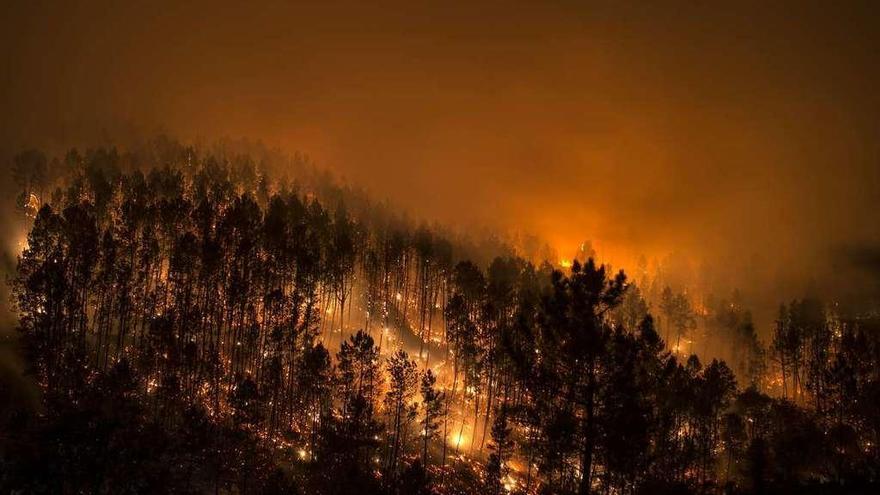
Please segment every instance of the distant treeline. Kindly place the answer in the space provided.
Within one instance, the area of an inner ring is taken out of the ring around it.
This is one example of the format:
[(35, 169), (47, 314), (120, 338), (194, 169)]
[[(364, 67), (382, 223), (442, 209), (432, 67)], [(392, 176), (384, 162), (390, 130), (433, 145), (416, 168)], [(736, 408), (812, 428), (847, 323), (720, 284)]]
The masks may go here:
[[(782, 308), (772, 344), (764, 348), (757, 339), (746, 310), (725, 300), (696, 312), (684, 296), (665, 289), (659, 296), (659, 326), (636, 285), (587, 257), (563, 272), (546, 263), (536, 266), (503, 245), (477, 247), (436, 227), (417, 226), (358, 192), (336, 186), (304, 161), (197, 149), (162, 140), (136, 153), (99, 149), (50, 161), (39, 151), (22, 152), (12, 164), (22, 210), (35, 217), (12, 284), (27, 361), (43, 392), (43, 410), (5, 413), (0, 445), (0, 490), (27, 493), (681, 493), (872, 492), (880, 475), (880, 327), (876, 316), (840, 317), (816, 300), (796, 301)], [(734, 370), (718, 359), (705, 363), (683, 351), (683, 337), (694, 331), (698, 317), (707, 321), (703, 328), (734, 338)], [(292, 179), (270, 180), (287, 161)]]

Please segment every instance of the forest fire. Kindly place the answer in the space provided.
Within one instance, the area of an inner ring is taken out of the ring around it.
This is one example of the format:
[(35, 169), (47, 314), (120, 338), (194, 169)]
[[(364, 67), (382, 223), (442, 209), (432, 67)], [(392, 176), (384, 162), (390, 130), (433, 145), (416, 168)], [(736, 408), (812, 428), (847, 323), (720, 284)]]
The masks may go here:
[[(495, 258), (485, 272), (468, 260), (455, 261), (449, 241), (424, 229), (377, 232), (364, 211), (324, 211), (319, 202), (273, 188), (267, 176), (265, 193), (207, 177), (218, 175), (206, 165), (185, 171), (111, 171), (112, 181), (103, 183), (78, 179), (97, 176), (86, 156), (64, 201), (41, 206), (21, 256), (14, 288), (41, 386), (46, 392), (80, 396), (78, 404), (108, 386), (114, 395), (104, 397), (139, 411), (140, 421), (185, 424), (197, 417), (216, 428), (245, 433), (254, 443), (211, 447), (266, 450), (269, 456), (316, 467), (328, 463), (354, 469), (363, 458), (375, 466), (347, 482), (403, 483), (415, 466), (442, 474), (443, 483), (466, 483), (466, 472), (446, 467), (465, 465), (485, 485), (506, 492), (570, 489), (581, 483), (618, 490), (629, 484), (608, 474), (632, 469), (632, 459), (656, 451), (657, 474), (695, 483), (715, 477), (720, 459), (746, 455), (738, 446), (761, 434), (754, 417), (771, 414), (769, 421), (785, 420), (785, 407), (805, 407), (815, 399), (826, 403), (837, 385), (814, 382), (815, 366), (831, 370), (847, 351), (847, 339), (865, 339), (857, 326), (843, 325), (838, 315), (806, 299), (783, 309), (770, 350), (758, 342), (749, 315), (736, 300), (706, 305), (693, 291), (657, 290), (659, 279), (634, 284), (592, 262), (570, 261), (565, 272), (541, 269), (520, 258)], [(730, 364), (715, 360), (705, 365), (692, 352), (711, 334), (736, 336)], [(625, 442), (596, 440), (597, 435), (632, 435), (641, 434)], [(173, 203), (184, 217), (168, 224), (164, 216)], [(98, 210), (95, 201), (101, 188), (115, 190)], [(179, 148), (187, 163), (213, 163)], [(72, 360), (82, 362), (80, 375), (59, 364)], [(46, 282), (53, 276), (65, 280), (61, 294)], [(588, 466), (580, 444), (595, 441)], [(245, 161), (223, 175), (248, 175)], [(809, 360), (821, 341), (825, 347), (821, 361)], [(870, 454), (873, 437), (866, 436), (859, 450)], [(692, 461), (672, 460), (695, 447)], [(783, 395), (781, 400), (761, 394), (760, 388)], [(240, 191), (218, 199), (217, 191)], [(659, 307), (656, 324), (648, 310)], [(168, 193), (156, 187), (174, 183)], [(255, 476), (265, 467), (250, 465)]]
[(865, 6), (637, 5), (561, 3), (368, 5), (364, 3), (243, 5), (231, 3), (44, 5), (12, 1), (0, 17), (5, 49), (0, 132), (4, 284), (0, 339), (0, 493), (499, 495), (875, 493), (880, 491), (880, 236), (875, 216), (880, 178), (876, 164), (880, 34)]

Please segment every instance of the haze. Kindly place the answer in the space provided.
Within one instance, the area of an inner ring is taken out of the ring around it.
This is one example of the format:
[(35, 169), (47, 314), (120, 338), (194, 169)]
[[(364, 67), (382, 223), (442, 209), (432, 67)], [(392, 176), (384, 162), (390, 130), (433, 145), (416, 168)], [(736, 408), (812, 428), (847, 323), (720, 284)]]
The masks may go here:
[(219, 2), (179, 5), (97, 3), (83, 6), (8, 2), (2, 8), (0, 96), (3, 110), (0, 144), (4, 159), (25, 146), (62, 148), (121, 142), (162, 131), (190, 141), (245, 136), (310, 154), (317, 163), (420, 217), (447, 223), (538, 234), (564, 257), (589, 238), (609, 262), (630, 267), (638, 255), (661, 259), (672, 252), (683, 253), (727, 288), (739, 287), (752, 294), (794, 297), (830, 272), (856, 274), (859, 289), (875, 288), (880, 260), (878, 132), (880, 125), (877, 16), (870, 5), (806, 4), (726, 6), (685, 2), (652, 7), (611, 3), (553, 2), (547, 5), (498, 3), (458, 6), (400, 4), (297, 6), (280, 3), (263, 8)]

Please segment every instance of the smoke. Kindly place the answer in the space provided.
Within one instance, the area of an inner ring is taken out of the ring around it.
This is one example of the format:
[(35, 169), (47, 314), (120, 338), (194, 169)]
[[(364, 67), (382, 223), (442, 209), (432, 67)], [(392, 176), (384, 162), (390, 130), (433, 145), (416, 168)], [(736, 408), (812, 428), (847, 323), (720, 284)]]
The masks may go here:
[(160, 131), (198, 143), (225, 136), (259, 138), (271, 145), (306, 151), (321, 165), (418, 216), (453, 225), (487, 226), (499, 231), (536, 234), (564, 257), (588, 238), (607, 261), (629, 269), (641, 255), (657, 261), (679, 252), (716, 292), (740, 288), (750, 303), (771, 309), (813, 286), (835, 298), (841, 286), (858, 298), (876, 288), (876, 266), (870, 255), (880, 247), (876, 210), (880, 198), (878, 70), (874, 58), (880, 43), (870, 5), (691, 5), (657, 7), (559, 2), (539, 5), (486, 3), (452, 6), (334, 4), (296, 6), (280, 3), (258, 7), (230, 2), (124, 5), (100, 2), (86, 6), (7, 2), (2, 8), (2, 57), (0, 152), (5, 158), (25, 146), (41, 146), (57, 153), (72, 145), (125, 144)]

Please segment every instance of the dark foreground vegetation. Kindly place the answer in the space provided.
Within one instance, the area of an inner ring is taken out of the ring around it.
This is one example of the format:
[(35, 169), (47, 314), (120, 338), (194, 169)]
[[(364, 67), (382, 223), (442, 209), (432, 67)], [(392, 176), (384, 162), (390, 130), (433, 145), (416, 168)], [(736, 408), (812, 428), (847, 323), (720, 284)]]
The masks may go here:
[[(121, 153), (103, 148), (50, 161), (38, 150), (18, 154), (13, 165), (22, 210), (34, 219), (11, 283), (29, 372), (42, 390), (41, 408), (12, 403), (4, 407), (0, 435), (0, 492), (20, 493), (877, 493), (880, 461), (880, 323), (877, 313), (842, 314), (810, 297), (784, 305), (767, 346), (758, 339), (747, 312), (734, 300), (696, 309), (686, 296), (636, 283), (585, 258), (563, 271), (498, 249), (493, 260), (483, 249), (438, 229), (418, 226), (354, 192), (330, 185), (300, 162), (219, 151), (198, 151), (165, 140), (144, 151)], [(729, 364), (682, 353), (684, 340), (730, 341)], [(271, 181), (282, 165), (303, 175)]]

